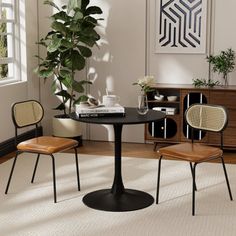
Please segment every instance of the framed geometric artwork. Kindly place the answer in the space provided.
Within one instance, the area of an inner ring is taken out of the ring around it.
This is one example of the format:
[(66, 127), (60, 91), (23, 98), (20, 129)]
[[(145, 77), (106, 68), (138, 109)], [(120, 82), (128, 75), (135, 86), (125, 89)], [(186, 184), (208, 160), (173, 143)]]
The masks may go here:
[(156, 28), (155, 49), (156, 53), (195, 53), (204, 54), (206, 51), (206, 35), (207, 13), (207, 0), (156, 0)]

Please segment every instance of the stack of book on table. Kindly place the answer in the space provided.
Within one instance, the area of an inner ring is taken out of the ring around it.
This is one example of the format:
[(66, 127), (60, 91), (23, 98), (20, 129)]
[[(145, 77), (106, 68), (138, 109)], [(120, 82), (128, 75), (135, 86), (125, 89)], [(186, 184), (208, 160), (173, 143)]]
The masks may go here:
[(83, 118), (81, 117), (121, 117), (125, 116), (125, 108), (119, 105), (115, 105), (117, 106), (109, 107), (102, 106), (94, 107), (84, 107), (76, 106), (76, 113), (79, 117)]

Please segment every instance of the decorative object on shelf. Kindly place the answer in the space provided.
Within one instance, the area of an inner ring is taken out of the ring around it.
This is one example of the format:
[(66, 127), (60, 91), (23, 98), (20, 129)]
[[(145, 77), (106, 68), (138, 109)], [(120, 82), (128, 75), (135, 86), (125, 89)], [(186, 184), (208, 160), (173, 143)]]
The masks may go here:
[(221, 84), (220, 83), (219, 81), (214, 81), (211, 79), (205, 80), (207, 79), (200, 79), (196, 78), (198, 79), (193, 79), (193, 85), (196, 87), (213, 87)]
[[(85, 86), (92, 83), (86, 79), (79, 79), (76, 74), (76, 72), (81, 71), (86, 67), (86, 59), (92, 56), (92, 52), (91, 48), (96, 45), (100, 37), (95, 28), (98, 24), (98, 19), (94, 18), (93, 15), (101, 14), (102, 10), (98, 7), (89, 5), (89, 0), (82, 0), (78, 1), (74, 0), (69, 0), (67, 5), (60, 7), (58, 7), (53, 1), (47, 0), (43, 3), (51, 6), (55, 9), (56, 13), (54, 12), (50, 18), (52, 22), (50, 32), (37, 43), (46, 49), (46, 55), (43, 59), (40, 55), (36, 56), (41, 62), (35, 70), (41, 79), (52, 79), (51, 89), (54, 95), (60, 98), (61, 104), (54, 109), (63, 111), (63, 113), (55, 117), (59, 119), (70, 119), (68, 115), (72, 112), (74, 105), (86, 100), (89, 98), (85, 94)], [(55, 136), (60, 132), (61, 133), (65, 132), (67, 137), (69, 137), (67, 131), (52, 131)], [(78, 136), (83, 134), (79, 131), (78, 132)], [(58, 125), (53, 125), (53, 127), (58, 127)], [(63, 129), (63, 124), (59, 129)], [(77, 127), (73, 130), (79, 130)]]
[(156, 31), (155, 40), (156, 44), (155, 47), (156, 53), (205, 53), (206, 47), (207, 4), (208, 1), (194, 0), (189, 1), (173, 0), (156, 0)]
[(213, 72), (218, 72), (219, 74), (223, 74), (224, 84), (226, 86), (228, 86), (228, 74), (234, 70), (235, 64), (235, 51), (230, 48), (225, 51), (221, 51), (220, 54), (215, 56), (211, 55), (206, 58), (209, 63), (212, 64), (213, 67), (212, 68)]
[(178, 97), (176, 96), (167, 96), (167, 100), (171, 102), (173, 102), (177, 101)]
[(147, 96), (143, 94), (144, 95), (139, 95), (138, 98), (138, 105), (137, 110), (140, 115), (144, 115), (147, 114), (148, 110), (148, 103)]
[(141, 78), (138, 79), (137, 82), (133, 83), (133, 85), (139, 85), (141, 88), (141, 92), (145, 93), (154, 91), (153, 88), (150, 87), (151, 85), (155, 83), (154, 76), (146, 75), (148, 76), (145, 76)]
[(158, 94), (154, 96), (154, 99), (161, 102), (162, 101), (164, 100), (164, 95)]

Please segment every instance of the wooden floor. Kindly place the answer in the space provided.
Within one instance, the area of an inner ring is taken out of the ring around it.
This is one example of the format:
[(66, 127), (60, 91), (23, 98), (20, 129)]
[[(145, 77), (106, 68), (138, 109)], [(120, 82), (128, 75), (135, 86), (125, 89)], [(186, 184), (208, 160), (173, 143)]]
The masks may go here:
[[(78, 148), (78, 152), (82, 154), (86, 154), (108, 156), (113, 156), (114, 154), (114, 143), (112, 142), (90, 141), (84, 141), (82, 146)], [(153, 144), (147, 144), (127, 143), (122, 143), (122, 156), (130, 157), (147, 158), (157, 158), (157, 155), (155, 151), (153, 151)], [(236, 151), (225, 151), (225, 162), (228, 163), (236, 164)], [(0, 164), (6, 161), (15, 155), (12, 153), (8, 155), (0, 158)]]

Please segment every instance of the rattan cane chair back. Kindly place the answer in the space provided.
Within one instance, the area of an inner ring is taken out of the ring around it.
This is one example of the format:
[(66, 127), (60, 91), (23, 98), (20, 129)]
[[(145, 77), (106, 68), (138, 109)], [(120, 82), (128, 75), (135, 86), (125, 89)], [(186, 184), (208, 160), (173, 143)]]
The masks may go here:
[(209, 131), (216, 132), (220, 132), (226, 127), (228, 119), (227, 117), (227, 113), (224, 107), (220, 106), (203, 104), (195, 104), (191, 106), (190, 106), (186, 112), (185, 117), (187, 122), (192, 128), (196, 129)]
[(42, 119), (44, 115), (44, 111), (42, 105), (38, 102), (34, 100), (30, 100), (28, 101), (20, 102), (13, 104), (12, 109), (12, 118), (14, 123), (18, 128), (22, 128), (27, 126), (34, 125), (40, 122)]

